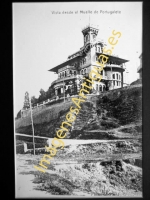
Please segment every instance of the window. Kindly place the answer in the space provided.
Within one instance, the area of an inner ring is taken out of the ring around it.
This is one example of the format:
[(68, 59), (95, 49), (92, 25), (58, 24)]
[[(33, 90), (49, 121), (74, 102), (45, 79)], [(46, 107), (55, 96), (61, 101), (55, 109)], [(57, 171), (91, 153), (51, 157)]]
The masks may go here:
[(119, 80), (121, 80), (120, 74), (119, 76)]
[(113, 85), (115, 86), (115, 81), (113, 81)]
[(81, 70), (81, 75), (83, 75), (83, 70)]
[(100, 47), (98, 47), (98, 52), (100, 52)]
[(117, 80), (117, 85), (118, 87), (119, 83)]
[(115, 74), (113, 74), (113, 79), (115, 79)]
[(86, 74), (86, 69), (84, 69), (84, 74)]
[(98, 57), (96, 55), (96, 61), (98, 61)]
[(62, 72), (62, 77), (64, 77), (64, 72)]
[(100, 84), (99, 88), (99, 91), (102, 91), (102, 86)]
[(103, 91), (105, 91), (105, 85), (103, 85)]
[(64, 76), (66, 77), (66, 72), (65, 70)]
[(118, 74), (116, 74), (117, 76), (117, 81), (118, 79)]
[(76, 75), (76, 71), (74, 71), (74, 75)]
[(98, 84), (96, 84), (96, 91), (98, 91)]

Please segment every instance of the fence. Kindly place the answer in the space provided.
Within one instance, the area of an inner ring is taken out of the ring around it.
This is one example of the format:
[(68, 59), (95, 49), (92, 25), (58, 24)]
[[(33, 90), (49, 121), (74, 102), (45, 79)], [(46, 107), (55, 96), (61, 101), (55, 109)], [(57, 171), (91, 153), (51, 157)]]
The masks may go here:
[[(16, 145), (16, 153), (23, 153), (32, 152), (33, 150), (33, 148), (31, 148), (31, 149), (27, 147), (28, 145), (26, 144), (34, 144), (31, 142), (24, 142), (21, 144)], [(47, 144), (50, 148), (52, 138), (45, 137), (39, 136), (34, 136), (34, 138), (39, 138), (48, 140), (47, 141)], [(33, 137), (32, 135), (28, 135), (19, 133), (15, 133), (15, 136), (31, 137), (33, 138)], [(44, 153), (46, 151), (45, 148), (45, 147), (38, 147), (40, 148), (36, 148), (34, 149), (39, 151), (40, 153), (42, 149), (43, 151), (44, 149)], [(37, 144), (42, 144), (40, 143), (34, 143)]]
[[(49, 99), (38, 104), (36, 104), (38, 105), (33, 107), (32, 106), (33, 114), (41, 110), (42, 110), (48, 106), (51, 105), (63, 102), (64, 101), (64, 97), (62, 97), (60, 98), (51, 100)], [(28, 109), (24, 109), (26, 110), (22, 109), (21, 112), (21, 118), (23, 118), (29, 116), (30, 112), (30, 108)], [(71, 98), (79, 95), (73, 95), (69, 97), (65, 97), (65, 101), (67, 101), (67, 102), (71, 101)]]

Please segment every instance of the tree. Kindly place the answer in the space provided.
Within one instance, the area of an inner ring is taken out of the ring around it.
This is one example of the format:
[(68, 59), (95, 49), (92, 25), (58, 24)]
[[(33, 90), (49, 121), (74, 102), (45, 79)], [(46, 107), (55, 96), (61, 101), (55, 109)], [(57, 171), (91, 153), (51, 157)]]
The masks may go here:
[(37, 100), (38, 101), (35, 97), (36, 96), (32, 96), (31, 99), (32, 106), (33, 105), (37, 104)]
[(41, 88), (39, 92), (40, 92), (39, 100), (40, 102), (46, 100), (46, 92), (42, 89)]

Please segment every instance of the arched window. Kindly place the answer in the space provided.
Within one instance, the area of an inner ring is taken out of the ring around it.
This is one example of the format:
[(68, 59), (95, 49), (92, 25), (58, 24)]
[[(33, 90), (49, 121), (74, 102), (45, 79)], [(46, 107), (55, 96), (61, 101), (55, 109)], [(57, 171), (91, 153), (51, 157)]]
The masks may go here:
[(86, 35), (85, 37), (85, 41), (86, 43), (88, 39), (88, 35)]
[(90, 37), (88, 33), (87, 37), (87, 41), (89, 41)]
[(99, 85), (99, 91), (102, 91), (102, 85)]
[(105, 85), (103, 85), (103, 91), (105, 91)]
[(117, 78), (118, 81), (118, 74), (116, 74)]
[(96, 91), (98, 91), (98, 84), (96, 84)]
[(84, 70), (84, 74), (88, 73), (87, 72), (86, 67)]

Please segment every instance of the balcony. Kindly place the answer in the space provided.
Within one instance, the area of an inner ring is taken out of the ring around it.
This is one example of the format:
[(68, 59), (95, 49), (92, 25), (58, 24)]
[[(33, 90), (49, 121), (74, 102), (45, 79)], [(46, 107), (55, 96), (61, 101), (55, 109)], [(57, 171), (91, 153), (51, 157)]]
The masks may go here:
[(64, 81), (73, 79), (77, 78), (77, 75), (72, 75), (68, 76), (59, 78), (51, 83), (51, 85)]
[(111, 64), (106, 64), (106, 67), (108, 67), (112, 68), (110, 67), (115, 68), (120, 68), (124, 70), (126, 69), (124, 68), (123, 65), (112, 64), (110, 65)]

